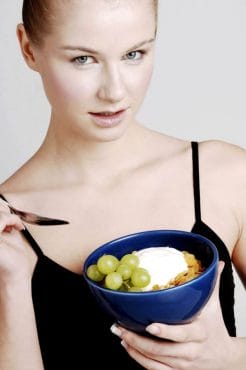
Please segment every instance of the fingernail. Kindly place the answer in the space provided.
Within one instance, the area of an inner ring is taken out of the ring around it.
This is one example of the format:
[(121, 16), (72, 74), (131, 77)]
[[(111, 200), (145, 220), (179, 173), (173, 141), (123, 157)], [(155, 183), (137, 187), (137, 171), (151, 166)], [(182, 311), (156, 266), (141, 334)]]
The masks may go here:
[(127, 343), (123, 340), (122, 339), (121, 344), (127, 351), (128, 347)]
[(155, 325), (152, 325), (148, 327), (147, 326), (146, 331), (149, 332), (151, 334), (156, 335), (160, 334), (160, 329), (159, 327)]
[(122, 333), (120, 329), (118, 328), (116, 324), (113, 324), (110, 329), (113, 334), (119, 337), (121, 337)]

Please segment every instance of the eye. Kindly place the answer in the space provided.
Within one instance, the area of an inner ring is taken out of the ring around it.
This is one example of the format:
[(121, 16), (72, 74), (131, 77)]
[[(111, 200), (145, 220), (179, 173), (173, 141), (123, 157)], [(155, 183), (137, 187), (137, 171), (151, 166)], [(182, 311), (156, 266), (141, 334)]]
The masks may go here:
[(136, 51), (132, 51), (126, 54), (125, 58), (124, 59), (131, 61), (136, 61), (141, 60), (143, 56), (145, 53), (146, 52), (142, 50), (138, 50)]
[(90, 64), (94, 62), (94, 58), (93, 57), (84, 55), (85, 56), (81, 56), (73, 58), (72, 61), (73, 62), (79, 65), (85, 65)]

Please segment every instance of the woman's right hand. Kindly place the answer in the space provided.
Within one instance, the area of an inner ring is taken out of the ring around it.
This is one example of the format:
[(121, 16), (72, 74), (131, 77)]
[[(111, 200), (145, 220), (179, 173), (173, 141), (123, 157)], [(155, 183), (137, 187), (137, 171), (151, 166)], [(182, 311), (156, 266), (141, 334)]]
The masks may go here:
[(27, 247), (25, 244), (20, 232), (22, 230), (25, 228), (22, 222), (19, 217), (8, 212), (4, 210), (0, 210), (0, 283), (5, 284), (20, 283), (21, 281), (31, 279), (31, 272), (30, 261), (28, 257)]

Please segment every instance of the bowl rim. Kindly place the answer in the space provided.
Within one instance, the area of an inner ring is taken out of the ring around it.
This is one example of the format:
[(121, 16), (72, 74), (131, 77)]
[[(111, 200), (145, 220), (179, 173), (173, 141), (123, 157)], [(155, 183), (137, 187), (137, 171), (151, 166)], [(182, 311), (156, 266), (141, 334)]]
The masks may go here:
[[(203, 279), (207, 275), (215, 268), (218, 269), (219, 256), (218, 251), (215, 245), (211, 240), (206, 237), (196, 233), (192, 232), (173, 229), (154, 229), (150, 230), (146, 230), (124, 235), (111, 240), (101, 245), (93, 250), (86, 258), (83, 266), (82, 273), (83, 278), (88, 282), (88, 284), (104, 292), (110, 293), (115, 295), (116, 294), (132, 296), (137, 296), (142, 295), (146, 296), (151, 295), (160, 294), (160, 292), (169, 292), (178, 290), (185, 286), (193, 285), (193, 283)], [(128, 292), (116, 290), (109, 289), (102, 286), (97, 282), (95, 282), (87, 276), (86, 271), (86, 266), (88, 261), (94, 253), (104, 249), (105, 247), (118, 241), (146, 234), (155, 234), (156, 232), (160, 232), (164, 234), (184, 235), (189, 236), (195, 239), (199, 239), (205, 242), (212, 249), (213, 253), (213, 258), (209, 266), (201, 274), (194, 278), (188, 281), (177, 286), (172, 287), (168, 288), (149, 291), (133, 292)]]

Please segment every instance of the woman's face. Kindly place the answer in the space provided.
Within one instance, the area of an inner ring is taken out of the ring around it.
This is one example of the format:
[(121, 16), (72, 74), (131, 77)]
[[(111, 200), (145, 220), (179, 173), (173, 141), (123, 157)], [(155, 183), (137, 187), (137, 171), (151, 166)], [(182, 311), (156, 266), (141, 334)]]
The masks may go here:
[(43, 47), (34, 49), (37, 69), (41, 75), (46, 93), (52, 108), (52, 116), (55, 123), (76, 133), (80, 132), (87, 137), (102, 140), (112, 140), (122, 135), (130, 124), (134, 123), (136, 113), (141, 105), (151, 78), (153, 63), (153, 53), (156, 24), (152, 0), (76, 0), (65, 2), (55, 14), (55, 22), (52, 33), (45, 38)]

